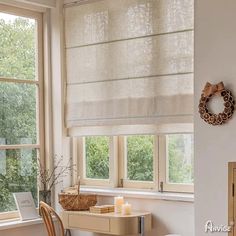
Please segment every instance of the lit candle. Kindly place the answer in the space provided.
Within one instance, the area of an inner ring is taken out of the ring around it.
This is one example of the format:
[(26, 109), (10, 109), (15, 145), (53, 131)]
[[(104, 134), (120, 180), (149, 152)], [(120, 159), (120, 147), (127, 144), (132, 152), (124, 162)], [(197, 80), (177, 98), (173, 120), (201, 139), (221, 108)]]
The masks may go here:
[(116, 213), (121, 213), (122, 209), (122, 205), (124, 204), (124, 198), (121, 196), (117, 196), (119, 197), (114, 197), (115, 212)]
[(130, 215), (131, 213), (131, 204), (130, 204), (126, 202), (126, 204), (123, 204), (122, 207), (122, 215)]

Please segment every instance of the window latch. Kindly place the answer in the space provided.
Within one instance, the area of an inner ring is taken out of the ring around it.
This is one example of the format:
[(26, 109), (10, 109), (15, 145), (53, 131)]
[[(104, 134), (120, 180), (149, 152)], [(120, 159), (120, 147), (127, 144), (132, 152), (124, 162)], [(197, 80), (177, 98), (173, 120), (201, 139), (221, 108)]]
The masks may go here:
[(160, 184), (160, 192), (163, 192), (163, 181), (161, 181)]
[(235, 187), (233, 182), (232, 187), (232, 197), (234, 197), (235, 193)]
[(124, 181), (122, 177), (120, 180), (120, 187), (123, 187)]

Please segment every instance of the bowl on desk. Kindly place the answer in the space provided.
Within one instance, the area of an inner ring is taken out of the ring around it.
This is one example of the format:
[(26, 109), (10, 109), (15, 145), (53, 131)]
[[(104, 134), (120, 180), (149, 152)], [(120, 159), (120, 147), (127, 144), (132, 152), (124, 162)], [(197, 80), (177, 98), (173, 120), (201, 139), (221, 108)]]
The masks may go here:
[(71, 211), (82, 211), (89, 210), (89, 208), (96, 205), (97, 201), (97, 195), (95, 194), (74, 194), (64, 193), (60, 193), (58, 196), (60, 205), (61, 205), (64, 210)]

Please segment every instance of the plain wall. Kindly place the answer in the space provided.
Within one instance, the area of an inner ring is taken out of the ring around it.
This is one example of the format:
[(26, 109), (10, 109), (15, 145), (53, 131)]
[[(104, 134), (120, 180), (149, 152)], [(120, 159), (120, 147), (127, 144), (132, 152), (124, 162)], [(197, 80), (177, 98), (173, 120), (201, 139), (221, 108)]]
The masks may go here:
[[(215, 225), (227, 225), (228, 212), (227, 207), (228, 190), (227, 186), (228, 182), (228, 161), (236, 161), (236, 115), (226, 124), (221, 126), (212, 126), (205, 123), (199, 116), (197, 108), (202, 89), (207, 81), (214, 83), (223, 81), (226, 87), (232, 90), (233, 93), (236, 97), (236, 31), (235, 27), (236, 17), (236, 0), (196, 0), (195, 3), (195, 93), (195, 235), (200, 236), (207, 235), (204, 228), (207, 220), (212, 220)], [(214, 233), (214, 235), (228, 235), (222, 231), (221, 233)]]

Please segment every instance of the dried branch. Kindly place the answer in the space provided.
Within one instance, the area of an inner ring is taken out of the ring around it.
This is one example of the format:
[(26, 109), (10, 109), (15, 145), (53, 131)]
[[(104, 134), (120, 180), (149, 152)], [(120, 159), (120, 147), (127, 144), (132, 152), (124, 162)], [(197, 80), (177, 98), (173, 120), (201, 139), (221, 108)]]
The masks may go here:
[[(76, 165), (70, 164), (70, 160), (66, 165), (62, 165), (63, 157), (62, 155), (56, 162), (53, 167), (52, 170), (46, 169), (42, 164), (40, 160), (38, 160), (38, 171), (39, 179), (42, 185), (44, 190), (51, 190), (53, 187), (54, 186), (64, 181), (62, 180), (60, 180), (60, 178), (68, 176), (75, 166)], [(57, 156), (55, 156), (55, 159), (57, 159)]]

